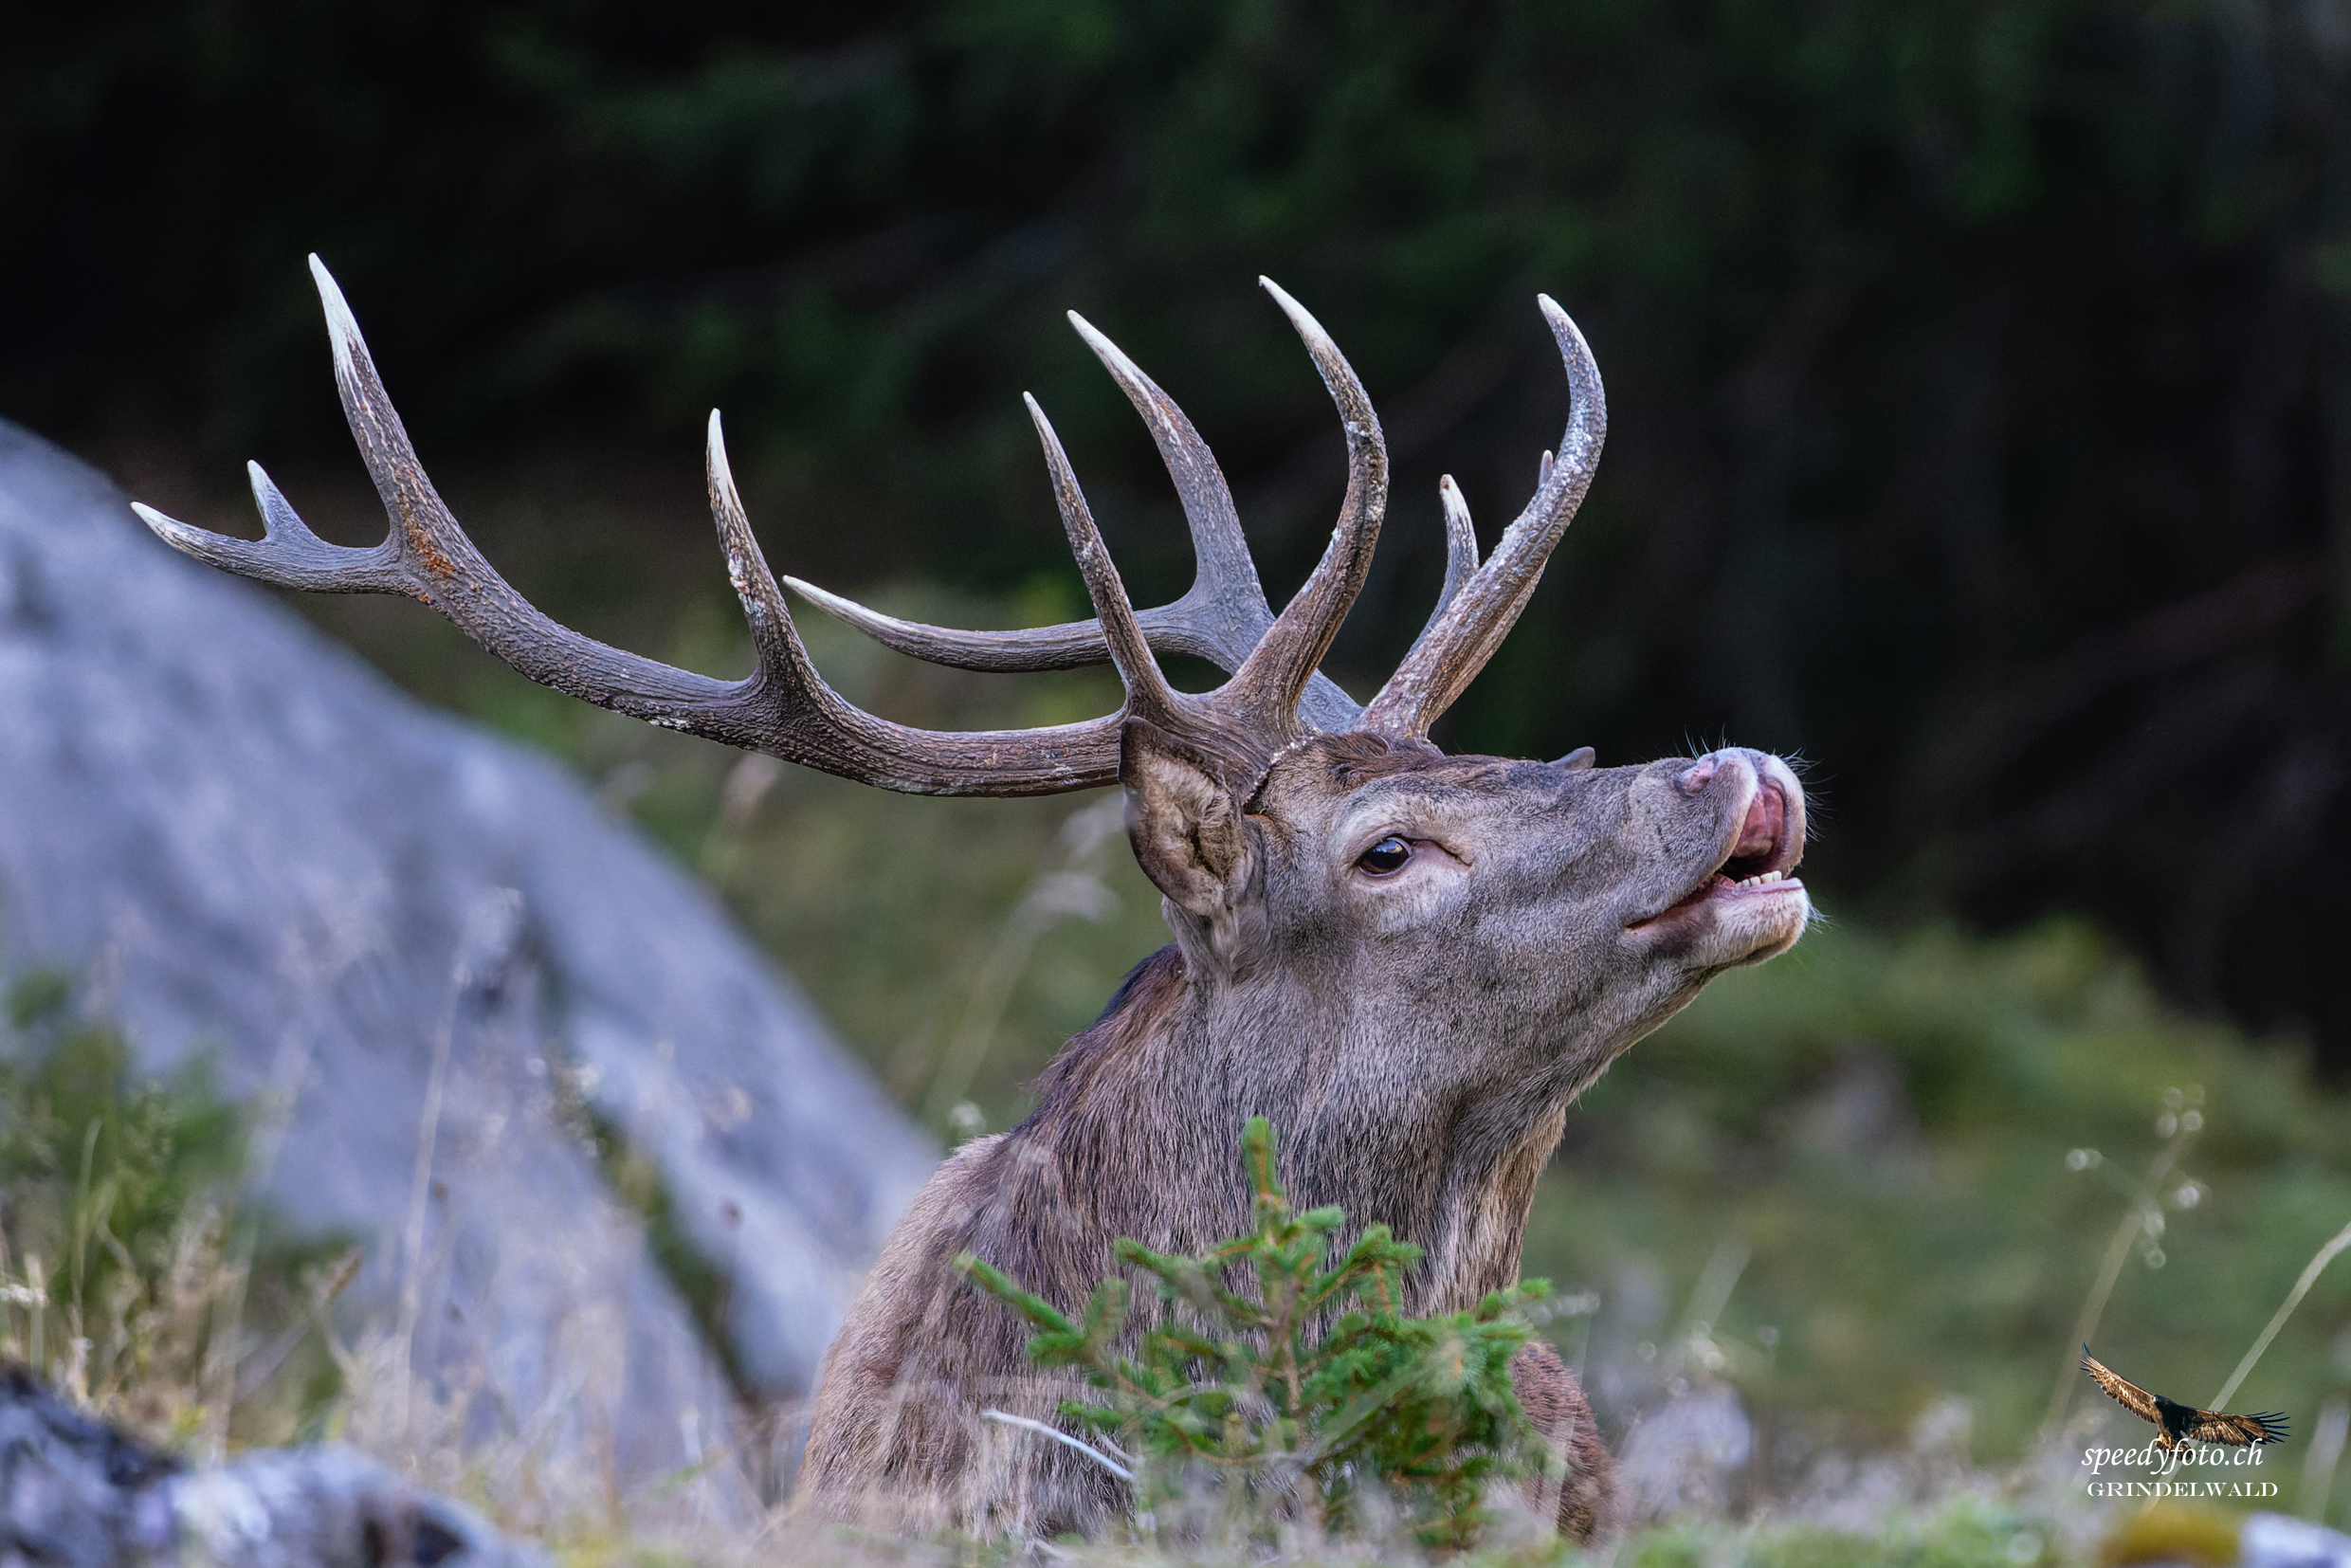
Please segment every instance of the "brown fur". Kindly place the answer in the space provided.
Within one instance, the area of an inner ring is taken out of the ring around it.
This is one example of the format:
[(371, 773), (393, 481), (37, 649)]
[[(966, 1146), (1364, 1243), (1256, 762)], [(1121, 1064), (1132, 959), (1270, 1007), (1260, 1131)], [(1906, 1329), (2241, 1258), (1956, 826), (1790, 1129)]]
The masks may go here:
[[(981, 1415), (990, 1409), (1048, 1422), (1074, 1383), (1026, 1364), (1024, 1324), (951, 1267), (967, 1248), (1069, 1312), (1113, 1267), (1112, 1241), (1129, 1235), (1157, 1249), (1198, 1251), (1249, 1225), (1237, 1140), (1248, 1117), (1263, 1113), (1279, 1132), (1283, 1180), (1300, 1206), (1341, 1205), (1355, 1227), (1381, 1221), (1427, 1253), (1404, 1285), (1409, 1312), (1461, 1311), (1517, 1277), (1526, 1213), (1571, 1101), (1620, 1050), (1680, 1006), (1715, 972), (1779, 951), (1802, 925), (1801, 891), (1764, 920), (1735, 902), (1651, 921), (1724, 861), (1764, 781), (1795, 793), (1784, 767), (1748, 752), (1697, 791), (1678, 784), (1687, 759), (1612, 771), (1444, 756), (1426, 744), (1348, 734), (1315, 738), (1279, 757), (1242, 812), (1212, 776), (1148, 736), (1128, 781), (1136, 850), (1163, 890), (1176, 942), (1138, 966), (1106, 1011), (1039, 1078), (1037, 1109), (1015, 1129), (965, 1145), (942, 1168), (891, 1237), (828, 1359), (804, 1470), (805, 1498), (819, 1517), (1034, 1536), (1095, 1527), (1122, 1504), (1122, 1486), (1083, 1453)], [(1613, 1471), (1576, 1381), (1545, 1347), (1513, 1364), (1522, 1397), (1567, 1463), (1556, 1518), (1579, 1541), (1606, 1533), (1616, 1514)], [(1373, 877), (1356, 862), (1365, 841), (1392, 831), (1416, 846), (1403, 873)]]
[(1550, 1449), (1558, 1473), (1530, 1478), (1522, 1488), (1540, 1517), (1548, 1515), (1564, 1537), (1582, 1544), (1607, 1540), (1621, 1528), (1625, 1507), (1613, 1457), (1600, 1440), (1591, 1409), (1576, 1378), (1548, 1341), (1530, 1341), (1512, 1361), (1511, 1374), (1522, 1409)]

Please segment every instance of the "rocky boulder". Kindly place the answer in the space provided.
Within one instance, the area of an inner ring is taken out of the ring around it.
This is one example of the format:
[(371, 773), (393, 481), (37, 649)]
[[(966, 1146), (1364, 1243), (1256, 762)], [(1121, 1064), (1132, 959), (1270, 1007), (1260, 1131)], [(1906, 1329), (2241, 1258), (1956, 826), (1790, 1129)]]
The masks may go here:
[(553, 763), (416, 703), (260, 590), (179, 557), (149, 534), (104, 478), (17, 428), (0, 425), (0, 921), (8, 970), (69, 969), (156, 1069), (207, 1052), (228, 1092), (267, 1107), (251, 1179), (285, 1220), (362, 1242), (368, 1261), (351, 1295), (382, 1326), (395, 1372), (414, 1369), (461, 1433), (519, 1435), (548, 1458), (574, 1448), (627, 1481), (697, 1461), (728, 1415), (724, 1383), (630, 1212), (607, 1192), (587, 1125), (655, 1162), (683, 1234), (729, 1278), (727, 1327), (740, 1375), (768, 1395), (805, 1395), (849, 1293), (938, 1156), (706, 893)]

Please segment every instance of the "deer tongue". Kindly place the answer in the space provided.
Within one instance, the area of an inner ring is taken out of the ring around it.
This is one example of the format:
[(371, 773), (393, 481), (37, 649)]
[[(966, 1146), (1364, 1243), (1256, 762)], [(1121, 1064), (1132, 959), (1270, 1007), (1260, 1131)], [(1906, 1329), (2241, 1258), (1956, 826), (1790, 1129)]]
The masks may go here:
[(1783, 793), (1767, 779), (1757, 791), (1748, 810), (1738, 840), (1731, 852), (1732, 860), (1769, 855), (1777, 847), (1785, 830), (1786, 803)]

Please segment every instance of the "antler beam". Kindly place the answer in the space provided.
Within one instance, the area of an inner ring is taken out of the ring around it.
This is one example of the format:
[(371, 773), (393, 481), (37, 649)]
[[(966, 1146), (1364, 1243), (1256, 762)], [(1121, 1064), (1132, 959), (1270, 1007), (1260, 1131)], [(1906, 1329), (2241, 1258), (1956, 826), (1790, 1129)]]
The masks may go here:
[(266, 531), (260, 541), (242, 540), (189, 526), (142, 505), (137, 512), (161, 538), (194, 557), (266, 582), (321, 592), (404, 593), (434, 607), (481, 646), (536, 682), (632, 717), (905, 793), (1008, 795), (1056, 793), (1116, 782), (1121, 715), (1071, 725), (1010, 732), (937, 732), (898, 725), (843, 701), (815, 672), (742, 512), (715, 412), (709, 428), (708, 473), (713, 508), (734, 584), (751, 623), (759, 666), (742, 682), (722, 682), (620, 650), (558, 625), (528, 603), (482, 557), (428, 479), (337, 285), (315, 256), (310, 260), (331, 333), (337, 383), (348, 423), (394, 527), (383, 542), (369, 549), (336, 547), (314, 535), (257, 465), (249, 468)]

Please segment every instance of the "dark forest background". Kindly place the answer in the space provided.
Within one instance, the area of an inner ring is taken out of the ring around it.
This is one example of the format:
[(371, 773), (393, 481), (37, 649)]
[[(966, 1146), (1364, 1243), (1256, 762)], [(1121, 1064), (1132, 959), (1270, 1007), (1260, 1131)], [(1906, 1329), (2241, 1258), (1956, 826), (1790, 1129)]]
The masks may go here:
[[(1077, 593), (1017, 392), (1050, 408), (1139, 596), (1171, 595), (1190, 572), (1182, 527), (1147, 440), (1059, 313), (1080, 308), (1184, 402), (1228, 466), (1277, 604), (1321, 547), (1341, 481), (1339, 434), (1303, 355), (1252, 280), (1276, 277), (1329, 326), (1380, 401), (1399, 480), (1377, 573), (1332, 663), (1363, 696), (1417, 629), (1443, 566), (1434, 483), (1458, 475), (1488, 541), (1522, 501), (1565, 414), (1565, 386), (1532, 300), (1549, 291), (1584, 325), (1610, 383), (1613, 432), (1595, 490), (1524, 621), (1439, 737), (1461, 748), (1630, 761), (1726, 738), (1807, 757), (1826, 824), (1806, 873), (1832, 910), (1898, 922), (1946, 911), (1991, 929), (2078, 910), (2115, 931), (2179, 1001), (2310, 1037), (2334, 1073), (2351, 1072), (2351, 6), (2337, 0), (1509, 1), (1462, 6), (960, 0), (933, 5), (304, 4), (290, 0), (144, 0), (13, 13), (0, 68), (0, 412), (121, 471), (145, 465), (228, 493), (246, 458), (355, 478), (302, 255), (316, 249), (339, 276), (425, 455), (461, 502), (471, 475), (553, 475), (556, 493), (663, 494), (646, 523), (690, 571), (721, 581), (699, 506), (699, 424), (716, 403), (777, 566), (847, 590), (917, 579), (1073, 609)], [(539, 574), (488, 526), (489, 553), (588, 629), (612, 636), (657, 568), (613, 550)]]

